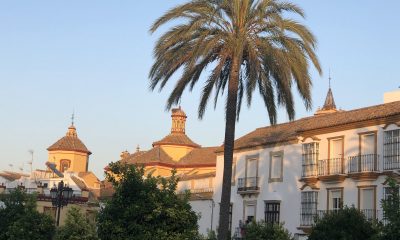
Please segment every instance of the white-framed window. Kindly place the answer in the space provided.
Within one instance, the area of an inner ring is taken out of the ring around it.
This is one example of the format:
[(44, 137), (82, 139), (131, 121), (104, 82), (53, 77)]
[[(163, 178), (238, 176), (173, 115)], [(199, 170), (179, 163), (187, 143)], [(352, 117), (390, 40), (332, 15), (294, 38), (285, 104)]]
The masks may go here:
[(316, 191), (303, 191), (305, 192), (301, 192), (301, 225), (304, 226), (310, 226), (314, 223), (314, 219), (317, 215), (318, 197), (318, 192)]
[(270, 159), (269, 178), (269, 182), (282, 182), (283, 180), (283, 159), (284, 155), (283, 151), (278, 151), (276, 152), (271, 152), (270, 155)]
[(257, 201), (244, 201), (244, 219), (245, 223), (248, 223), (254, 220), (255, 222), (256, 218), (256, 215)]
[(363, 213), (366, 218), (370, 220), (375, 219), (376, 215), (376, 186), (359, 186), (358, 189), (358, 206), (359, 210)]
[(343, 188), (330, 188), (332, 189), (327, 189), (328, 197), (328, 210), (338, 210), (342, 208), (343, 206)]
[(317, 175), (317, 164), (319, 156), (319, 143), (317, 142), (313, 142), (311, 143), (306, 143), (302, 145), (302, 177), (306, 177), (315, 176)]
[(396, 130), (385, 131), (384, 134), (384, 168), (385, 170), (398, 169), (400, 168), (400, 129), (396, 129)]

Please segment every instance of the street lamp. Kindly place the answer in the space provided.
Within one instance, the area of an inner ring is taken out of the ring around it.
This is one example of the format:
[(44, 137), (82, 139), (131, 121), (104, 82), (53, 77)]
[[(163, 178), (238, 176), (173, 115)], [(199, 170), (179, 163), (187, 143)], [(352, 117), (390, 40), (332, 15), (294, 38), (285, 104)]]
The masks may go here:
[(61, 208), (68, 205), (70, 199), (72, 198), (73, 192), (72, 188), (66, 186), (63, 181), (62, 181), (58, 183), (58, 188), (54, 185), (52, 189), (50, 191), (52, 201), (52, 205), (57, 208), (57, 218), (56, 225), (59, 226), (60, 214), (60, 212)]

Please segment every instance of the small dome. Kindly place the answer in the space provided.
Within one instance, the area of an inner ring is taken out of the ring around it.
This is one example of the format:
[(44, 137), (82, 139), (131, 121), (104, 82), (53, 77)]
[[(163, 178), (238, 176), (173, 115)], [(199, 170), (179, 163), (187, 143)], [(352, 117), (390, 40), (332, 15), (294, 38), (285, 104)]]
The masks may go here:
[(75, 126), (71, 125), (68, 129), (66, 136), (65, 136), (60, 139), (55, 143), (46, 149), (49, 151), (63, 150), (66, 151), (74, 151), (86, 153), (90, 155), (91, 153), (80, 139), (78, 138)]

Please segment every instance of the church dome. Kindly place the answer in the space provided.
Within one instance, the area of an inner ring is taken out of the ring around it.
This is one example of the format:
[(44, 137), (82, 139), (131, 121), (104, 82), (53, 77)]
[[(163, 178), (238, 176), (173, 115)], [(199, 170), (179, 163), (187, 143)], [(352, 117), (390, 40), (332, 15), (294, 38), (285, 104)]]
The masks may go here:
[(90, 155), (91, 153), (87, 148), (83, 142), (78, 138), (75, 126), (71, 125), (68, 129), (66, 136), (63, 137), (56, 142), (54, 144), (47, 148), (48, 151), (55, 151), (59, 150), (66, 151), (73, 151), (86, 153)]

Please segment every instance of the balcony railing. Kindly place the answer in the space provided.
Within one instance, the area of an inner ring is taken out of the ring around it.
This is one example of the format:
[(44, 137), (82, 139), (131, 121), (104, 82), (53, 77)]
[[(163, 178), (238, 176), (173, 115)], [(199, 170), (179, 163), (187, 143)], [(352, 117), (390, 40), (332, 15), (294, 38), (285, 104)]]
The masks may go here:
[(240, 192), (254, 192), (254, 191), (258, 192), (259, 190), (258, 179), (260, 178), (256, 177), (249, 177), (247, 178), (239, 178), (238, 181), (238, 187), (237, 191)]
[(344, 173), (343, 164), (343, 158), (331, 158), (333, 159), (319, 160), (318, 163), (318, 175), (321, 176), (337, 175), (342, 174)]
[[(304, 227), (306, 227), (313, 226), (318, 220), (323, 218), (326, 214), (331, 213), (336, 213), (340, 211), (340, 209), (336, 210), (317, 210), (315, 213), (315, 209), (313, 212), (302, 212), (300, 216), (300, 225)], [(383, 218), (383, 213), (381, 210), (371, 209), (362, 209), (360, 210), (359, 210), (365, 217), (368, 221), (376, 220), (385, 223), (384, 216)]]
[(306, 164), (308, 165), (303, 165), (302, 168), (302, 176), (303, 178), (308, 177), (313, 177), (317, 176), (318, 169), (318, 165), (316, 164)]
[(389, 170), (400, 169), (400, 155), (394, 154), (396, 155), (392, 155), (385, 153), (384, 160), (384, 167), (383, 165), (384, 170)]
[(189, 191), (191, 193), (211, 193), (213, 192), (213, 188), (197, 188), (193, 189), (185, 189), (181, 190), (177, 193), (182, 194), (183, 194), (187, 191)]
[(378, 170), (379, 155), (375, 154), (368, 154), (366, 155), (361, 155), (349, 157), (348, 166), (348, 172), (351, 173), (373, 172), (379, 171)]

